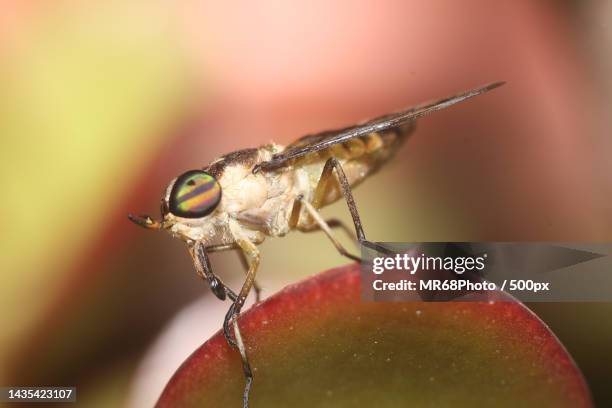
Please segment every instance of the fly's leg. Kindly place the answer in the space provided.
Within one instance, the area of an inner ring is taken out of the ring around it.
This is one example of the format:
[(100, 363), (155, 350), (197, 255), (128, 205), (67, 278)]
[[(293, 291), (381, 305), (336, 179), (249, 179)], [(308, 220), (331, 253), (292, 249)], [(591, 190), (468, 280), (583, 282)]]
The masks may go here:
[(237, 300), (237, 295), (228, 287), (224, 284), (220, 278), (213, 273), (207, 254), (208, 248), (205, 248), (203, 244), (198, 242), (189, 246), (189, 252), (194, 262), (194, 264), (197, 273), (200, 277), (208, 282), (212, 292), (221, 300), (228, 298), (233, 301)]
[[(224, 335), (228, 343), (232, 347), (237, 348), (241, 357), (243, 372), (245, 379), (245, 387), (243, 393), (243, 408), (248, 408), (249, 393), (253, 382), (253, 376), (252, 372), (244, 344), (238, 324), (237, 302), (233, 302), (224, 320)], [(230, 327), (233, 327), (234, 331), (235, 341), (231, 336)]]
[[(225, 251), (223, 250), (229, 250), (240, 249), (239, 245), (235, 243), (228, 244), (222, 244), (210, 246), (206, 247), (206, 253)], [(254, 280), (253, 287), (253, 291), (254, 289), (256, 300), (255, 298), (256, 303), (260, 302), (261, 297), (262, 287)], [(243, 264), (245, 271), (247, 271), (249, 267), (245, 257), (244, 256), (240, 256), (241, 263)]]
[(199, 276), (208, 281), (210, 287), (213, 293), (221, 300), (228, 298), (233, 302), (225, 318), (223, 328), (224, 336), (229, 344), (235, 347), (236, 343), (232, 339), (229, 326), (230, 320), (229, 316), (233, 315), (233, 312), (238, 295), (223, 283), (212, 271), (208, 257), (206, 252), (214, 252), (231, 249), (240, 248), (234, 244), (227, 244), (205, 247), (199, 242), (189, 246), (189, 252), (193, 259), (196, 270)]
[(232, 347), (236, 348), (237, 344), (232, 336), (231, 329), (232, 319), (235, 314), (235, 303), (232, 303), (226, 314), (224, 318), (223, 327), (223, 333), (227, 343)]
[[(243, 407), (247, 408), (250, 390), (253, 382), (253, 376), (238, 324), (238, 316), (243, 306), (246, 299), (254, 284), (260, 258), (258, 250), (254, 243), (240, 236), (240, 231), (230, 224), (234, 236), (243, 253), (249, 267), (247, 272), (245, 281), (233, 304), (230, 307), (224, 321), (224, 332), (226, 339), (230, 345), (238, 349), (241, 357), (244, 376), (246, 382), (243, 394)], [(231, 338), (230, 325), (234, 330), (234, 339)]]
[(241, 248), (248, 265), (248, 269), (246, 274), (246, 278), (241, 289), (227, 313), (224, 322), (224, 333), (229, 344), (233, 346), (237, 346), (236, 342), (231, 338), (230, 331), (230, 325), (233, 318), (239, 314), (250, 291), (254, 284), (256, 272), (259, 265), (259, 252), (256, 246), (251, 242), (245, 239), (237, 241)]
[[(357, 239), (354, 233), (342, 220), (335, 218), (332, 218), (324, 220), (331, 229), (338, 228), (342, 229), (343, 232), (354, 241)], [(313, 224), (299, 227), (299, 231), (304, 233), (317, 232), (321, 230), (320, 226), (315, 223)]]
[[(333, 169), (335, 165), (341, 166), (334, 157), (327, 160), (315, 190), (312, 205), (316, 210), (320, 209), (324, 203), (325, 197), (328, 191), (329, 184), (329, 180), (333, 178)], [(298, 225), (302, 200), (296, 200), (289, 222), (290, 228), (297, 228), (302, 232), (311, 232), (321, 230), (319, 223), (313, 223), (307, 221), (313, 221), (311, 215), (304, 225)], [(339, 219), (333, 218), (325, 221), (330, 228), (341, 228), (353, 240), (358, 239), (345, 224)], [(363, 236), (363, 233), (356, 207), (350, 191), (350, 186), (347, 180), (348, 192), (350, 199), (346, 201), (352, 203), (352, 207), (355, 211), (356, 216), (351, 212), (354, 220), (358, 220), (355, 226), (357, 234), (360, 229)], [(338, 175), (346, 180), (344, 173), (341, 169), (342, 173)], [(350, 203), (348, 208), (351, 209)]]
[(236, 343), (242, 360), (243, 371), (245, 378), (245, 387), (243, 393), (243, 408), (248, 408), (249, 404), (249, 396), (253, 381), (253, 377), (251, 369), (246, 353), (246, 351), (240, 332), (237, 319), (233, 319), (233, 326), (236, 339)]
[(261, 296), (262, 288), (255, 279), (253, 283), (253, 289), (255, 292), (255, 302), (258, 303), (261, 301)]
[[(346, 230), (348, 229), (341, 221), (334, 219), (326, 221), (322, 218), (315, 207), (304, 199), (303, 195), (299, 195), (296, 199), (294, 203), (291, 215), (289, 219), (289, 224), (290, 228), (297, 228), (304, 232), (310, 232), (318, 230), (323, 230), (339, 252), (341, 254), (353, 260), (360, 261), (360, 258), (350, 254), (334, 236), (330, 228), (341, 226)], [(302, 207), (304, 207), (309, 217), (306, 225), (298, 226), (299, 219)], [(349, 229), (348, 234), (352, 236)], [(327, 177), (332, 173), (328, 172)], [(317, 191), (321, 190), (317, 186)], [(318, 186), (321, 184), (320, 180)]]
[[(253, 382), (253, 376), (240, 331), (237, 318), (251, 289), (255, 286), (255, 276), (259, 263), (259, 252), (255, 244), (247, 239), (241, 238), (238, 231), (233, 235), (237, 236), (236, 242), (231, 244), (225, 244), (206, 247), (202, 244), (197, 242), (189, 246), (189, 251), (199, 276), (208, 281), (212, 291), (220, 300), (231, 299), (232, 303), (225, 317), (223, 327), (224, 335), (230, 346), (237, 348), (240, 354), (246, 383), (243, 394), (243, 408), (248, 408), (249, 393)], [(239, 293), (235, 293), (228, 287), (213, 273), (207, 253), (240, 248), (248, 266), (246, 279)], [(231, 337), (230, 325), (233, 325), (235, 340)], [(257, 288), (256, 292), (257, 298), (259, 294)]]
[[(261, 298), (262, 287), (260, 286), (256, 280), (255, 281), (254, 279), (252, 288), (255, 293), (255, 302), (258, 303), (260, 302)], [(244, 252), (242, 252), (240, 258), (240, 259), (245, 271), (248, 273), (249, 268), (249, 264), (248, 260), (244, 254)]]
[[(324, 204), (324, 200), (328, 191), (329, 181), (333, 179), (333, 171), (335, 168), (340, 187), (352, 218), (358, 242), (362, 245), (367, 246), (376, 250), (388, 253), (389, 251), (377, 244), (366, 240), (358, 211), (351, 190), (350, 184), (339, 161), (335, 157), (331, 157), (326, 161), (320, 178), (314, 193), (312, 205), (311, 209), (306, 208), (319, 227), (324, 230), (326, 234), (334, 244), (341, 254), (352, 259), (356, 257), (346, 255), (346, 250), (340, 250), (336, 239), (332, 238), (330, 229), (325, 230), (320, 215), (318, 216), (319, 220), (316, 219), (313, 214), (319, 214), (316, 210)], [(301, 200), (303, 204), (306, 201)]]
[(354, 200), (349, 182), (340, 163), (335, 157), (331, 157), (326, 162), (314, 195), (314, 205), (321, 205), (327, 191), (327, 185), (332, 176), (332, 170), (335, 169), (337, 174), (341, 189), (346, 201), (352, 218), (359, 243), (362, 245), (386, 254), (393, 254), (393, 252), (382, 246), (376, 243), (366, 240), (363, 230), (359, 214)]
[(206, 248), (206, 252), (209, 253), (215, 252), (219, 252), (227, 250), (239, 249), (238, 245), (234, 243), (229, 243), (231, 244), (223, 244), (207, 246)]
[(314, 194), (312, 205), (315, 209), (320, 208), (323, 204), (324, 199), (327, 192), (329, 182), (333, 177), (333, 170), (335, 169), (341, 189), (348, 206), (353, 222), (358, 241), (361, 242), (366, 241), (357, 207), (352, 194), (350, 184), (339, 161), (334, 157), (332, 157), (327, 160), (325, 164)]
[(350, 259), (360, 262), (361, 258), (348, 252), (343, 246), (335, 237), (329, 225), (321, 216), (311, 203), (307, 202), (302, 196), (298, 196), (296, 200), (300, 202), (301, 204), (317, 225), (327, 236), (333, 244), (340, 254)]

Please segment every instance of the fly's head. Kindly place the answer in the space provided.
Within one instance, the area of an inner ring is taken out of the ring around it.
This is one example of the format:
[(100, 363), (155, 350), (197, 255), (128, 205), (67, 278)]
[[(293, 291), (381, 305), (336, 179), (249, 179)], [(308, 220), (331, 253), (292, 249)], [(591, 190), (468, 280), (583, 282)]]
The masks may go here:
[(189, 242), (213, 239), (216, 232), (216, 226), (221, 216), (217, 210), (221, 201), (222, 193), (221, 186), (215, 177), (202, 170), (192, 170), (184, 173), (170, 183), (162, 200), (161, 207), (161, 220), (157, 221), (147, 215), (136, 216), (128, 215), (129, 219), (141, 227), (157, 230), (162, 229), (168, 230), (171, 234)]

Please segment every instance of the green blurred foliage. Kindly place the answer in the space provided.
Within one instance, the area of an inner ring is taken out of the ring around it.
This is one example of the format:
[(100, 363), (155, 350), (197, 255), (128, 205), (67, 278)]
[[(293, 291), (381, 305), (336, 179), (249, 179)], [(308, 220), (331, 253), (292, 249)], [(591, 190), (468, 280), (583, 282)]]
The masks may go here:
[(0, 306), (3, 311), (3, 329), (0, 333), (0, 360), (4, 360), (16, 341), (44, 314), (81, 254), (87, 249), (119, 202), (130, 190), (167, 135), (166, 130), (185, 107), (188, 93), (184, 55), (177, 44), (173, 29), (162, 9), (112, 2), (103, 4), (65, 4), (57, 8), (50, 8), (28, 17), (17, 27), (16, 40), (3, 48), (0, 58), (0, 186), (3, 192), (0, 208), (4, 216), (0, 239), (0, 268), (2, 275)]

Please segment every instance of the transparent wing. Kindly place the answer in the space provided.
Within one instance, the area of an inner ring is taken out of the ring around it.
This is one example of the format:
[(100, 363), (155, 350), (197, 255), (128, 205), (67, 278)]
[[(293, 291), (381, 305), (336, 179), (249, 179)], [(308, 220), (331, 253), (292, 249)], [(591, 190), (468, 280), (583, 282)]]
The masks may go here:
[(342, 129), (322, 132), (318, 134), (305, 136), (292, 146), (290, 146), (284, 151), (276, 155), (269, 161), (261, 163), (254, 168), (253, 172), (281, 167), (290, 160), (325, 149), (333, 145), (344, 142), (353, 138), (401, 126), (415, 119), (445, 108), (496, 88), (504, 84), (506, 82), (500, 81), (475, 89), (435, 101), (422, 104), (403, 111), (378, 117), (363, 124), (349, 127)]

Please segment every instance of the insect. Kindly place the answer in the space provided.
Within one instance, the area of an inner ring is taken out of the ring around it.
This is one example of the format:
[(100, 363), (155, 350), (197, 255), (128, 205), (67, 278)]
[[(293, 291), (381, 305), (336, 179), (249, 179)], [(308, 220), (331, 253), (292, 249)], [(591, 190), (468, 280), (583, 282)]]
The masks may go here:
[[(306, 232), (322, 230), (341, 255), (356, 261), (361, 259), (347, 251), (335, 237), (332, 228), (345, 226), (337, 220), (324, 220), (318, 209), (344, 197), (351, 215), (357, 239), (361, 244), (376, 245), (367, 241), (351, 190), (391, 158), (415, 128), (415, 119), (502, 86), (505, 82), (496, 82), (491, 84), (456, 95), (376, 118), (359, 125), (305, 136), (286, 147), (274, 144), (229, 153), (215, 160), (203, 169), (188, 171), (171, 181), (161, 201), (161, 218), (158, 222), (148, 215), (128, 216), (131, 221), (147, 229), (166, 230), (186, 243), (198, 275), (206, 281), (214, 295), (221, 300), (229, 299), (231, 304), (223, 322), (223, 333), (228, 343), (240, 353), (246, 383), (243, 395), (243, 407), (247, 407), (253, 377), (238, 323), (238, 317), (247, 297), (253, 289), (258, 302), (261, 291), (255, 280), (260, 258), (257, 246), (268, 237), (281, 237), (293, 230)], [(248, 267), (244, 283), (238, 292), (233, 291), (214, 273), (208, 257), (209, 253), (227, 250), (240, 250)]]

